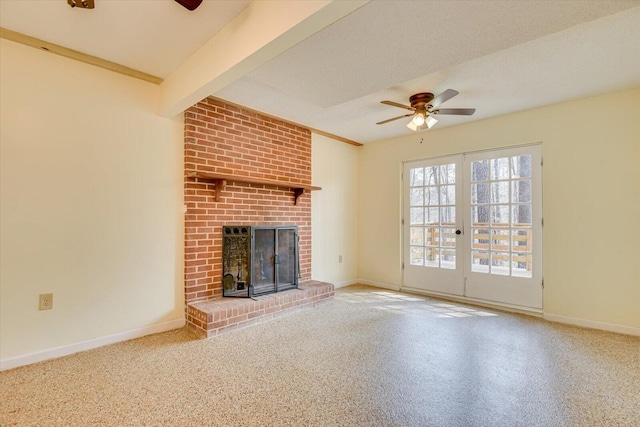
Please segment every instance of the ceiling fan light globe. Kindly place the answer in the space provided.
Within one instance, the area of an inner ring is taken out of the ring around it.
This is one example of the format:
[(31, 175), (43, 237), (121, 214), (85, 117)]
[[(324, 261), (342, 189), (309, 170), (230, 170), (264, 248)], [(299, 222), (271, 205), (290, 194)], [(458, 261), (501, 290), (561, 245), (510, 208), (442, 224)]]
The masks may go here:
[(407, 125), (408, 128), (413, 131), (417, 131), (418, 130), (418, 126), (416, 126), (413, 122), (413, 120), (411, 120)]
[(423, 125), (425, 122), (425, 116), (419, 113), (412, 118), (412, 122), (415, 126), (419, 127)]
[(432, 116), (428, 116), (425, 121), (428, 128), (430, 128), (434, 126), (438, 121), (437, 119), (436, 119)]

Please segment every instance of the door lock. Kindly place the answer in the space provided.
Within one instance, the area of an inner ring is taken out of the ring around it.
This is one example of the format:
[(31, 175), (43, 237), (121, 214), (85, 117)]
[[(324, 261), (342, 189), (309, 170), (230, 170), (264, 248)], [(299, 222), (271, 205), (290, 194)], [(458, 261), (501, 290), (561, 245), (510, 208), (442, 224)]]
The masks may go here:
[(455, 234), (458, 235), (462, 234), (462, 231), (461, 230), (457, 230), (456, 229)]

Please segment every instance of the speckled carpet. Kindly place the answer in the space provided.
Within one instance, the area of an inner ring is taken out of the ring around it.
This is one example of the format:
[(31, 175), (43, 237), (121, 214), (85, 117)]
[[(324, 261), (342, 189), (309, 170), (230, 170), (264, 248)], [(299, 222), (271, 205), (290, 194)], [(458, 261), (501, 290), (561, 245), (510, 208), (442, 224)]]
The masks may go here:
[(207, 340), (197, 340), (186, 330), (171, 331), (0, 373), (0, 426), (498, 426), (640, 426), (640, 338), (553, 324), (538, 319), (362, 286), (339, 289), (334, 300), (306, 310)]

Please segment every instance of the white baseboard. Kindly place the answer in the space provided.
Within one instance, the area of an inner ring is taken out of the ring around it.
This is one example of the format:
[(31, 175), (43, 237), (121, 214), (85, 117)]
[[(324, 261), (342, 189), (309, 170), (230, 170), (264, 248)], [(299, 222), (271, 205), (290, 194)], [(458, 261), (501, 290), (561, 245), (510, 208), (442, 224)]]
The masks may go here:
[(451, 301), (464, 303), (488, 308), (522, 314), (529, 315), (536, 317), (543, 317), (543, 313), (541, 309), (535, 309), (511, 304), (501, 303), (466, 297), (448, 294), (432, 291), (428, 291), (421, 289), (409, 287), (402, 287), (401, 290), (405, 292), (423, 295), (442, 299)]
[(396, 291), (400, 291), (400, 286), (391, 284), (363, 279), (359, 279), (356, 283), (367, 285), (375, 287), (387, 289)]
[(544, 313), (544, 319), (549, 321), (568, 324), (587, 328), (603, 330), (627, 335), (640, 336), (640, 328), (629, 326), (609, 323), (579, 318), (575, 318), (559, 315), (547, 313)]
[(349, 286), (360, 283), (357, 279), (356, 280), (352, 280), (336, 283), (334, 283), (334, 288), (336, 289), (344, 287)]
[(165, 322), (110, 335), (63, 346), (53, 348), (15, 357), (0, 360), (0, 371), (6, 370), (46, 360), (60, 357), (120, 342), (126, 341), (148, 335), (167, 331), (180, 328), (185, 325), (185, 318)]

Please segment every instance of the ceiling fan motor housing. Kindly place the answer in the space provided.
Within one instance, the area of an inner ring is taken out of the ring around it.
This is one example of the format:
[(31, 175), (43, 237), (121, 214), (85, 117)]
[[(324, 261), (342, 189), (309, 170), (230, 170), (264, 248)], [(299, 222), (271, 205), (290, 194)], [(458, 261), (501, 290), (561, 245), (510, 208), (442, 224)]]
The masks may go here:
[(426, 107), (434, 98), (433, 93), (427, 93), (420, 93), (412, 95), (409, 100), (412, 107), (416, 109), (426, 109)]

